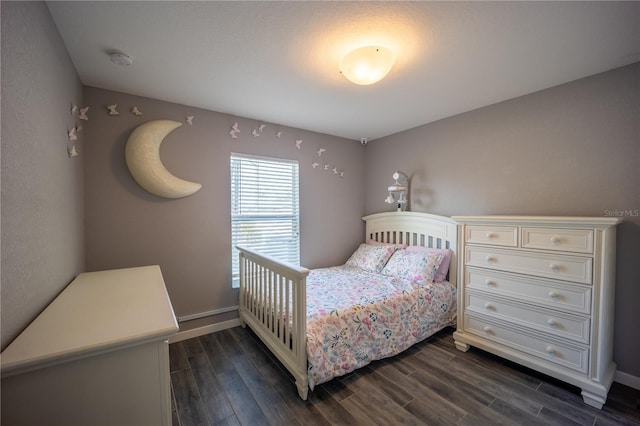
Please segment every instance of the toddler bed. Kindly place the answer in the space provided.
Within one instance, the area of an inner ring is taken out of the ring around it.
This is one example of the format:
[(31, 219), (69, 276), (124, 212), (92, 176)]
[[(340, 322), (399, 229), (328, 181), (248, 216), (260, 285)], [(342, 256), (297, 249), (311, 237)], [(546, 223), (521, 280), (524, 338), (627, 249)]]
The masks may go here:
[(271, 351), (294, 376), (300, 397), (306, 400), (310, 388), (379, 359), (395, 355), (454, 322), (456, 313), (456, 277), (457, 227), (451, 218), (416, 212), (391, 212), (366, 216), (366, 240), (343, 266), (311, 270), (281, 262), (243, 247), (238, 247), (240, 259), (240, 295), (239, 312), (242, 325), (248, 324)]

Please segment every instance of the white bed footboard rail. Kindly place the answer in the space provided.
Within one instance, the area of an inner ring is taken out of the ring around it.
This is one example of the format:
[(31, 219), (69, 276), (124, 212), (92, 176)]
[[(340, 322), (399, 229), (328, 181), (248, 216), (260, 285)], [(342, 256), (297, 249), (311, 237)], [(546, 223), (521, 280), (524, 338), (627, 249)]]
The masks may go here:
[(242, 326), (248, 324), (251, 328), (295, 378), (299, 395), (303, 400), (307, 400), (308, 388), (306, 343), (306, 278), (309, 273), (308, 269), (286, 263), (260, 254), (245, 247), (237, 246), (239, 253), (240, 288), (239, 301), (239, 313)]

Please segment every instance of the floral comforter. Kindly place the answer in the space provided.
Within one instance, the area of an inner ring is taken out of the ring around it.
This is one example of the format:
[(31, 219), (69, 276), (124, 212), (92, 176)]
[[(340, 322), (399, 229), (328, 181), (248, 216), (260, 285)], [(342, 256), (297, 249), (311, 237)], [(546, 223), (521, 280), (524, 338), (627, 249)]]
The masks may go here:
[(454, 323), (456, 315), (456, 287), (447, 282), (417, 284), (407, 280), (366, 272), (358, 268), (342, 266), (312, 270), (307, 279), (307, 335), (308, 377), (311, 390), (316, 385), (350, 372), (375, 360), (395, 355), (443, 328)]

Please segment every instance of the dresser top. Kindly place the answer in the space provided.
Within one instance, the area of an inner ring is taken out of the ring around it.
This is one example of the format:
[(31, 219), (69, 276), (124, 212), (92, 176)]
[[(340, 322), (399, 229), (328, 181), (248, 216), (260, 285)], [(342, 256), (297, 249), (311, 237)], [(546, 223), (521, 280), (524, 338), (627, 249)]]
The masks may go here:
[(3, 376), (38, 368), (93, 354), (167, 338), (179, 330), (159, 265), (85, 273), (79, 275), (1, 354), (0, 364)]
[(461, 224), (497, 224), (502, 223), (506, 224), (544, 226), (563, 226), (586, 227), (608, 227), (616, 225), (623, 220), (618, 217), (605, 217), (563, 216), (536, 216), (514, 215), (486, 215), (482, 216), (452, 216), (452, 219)]

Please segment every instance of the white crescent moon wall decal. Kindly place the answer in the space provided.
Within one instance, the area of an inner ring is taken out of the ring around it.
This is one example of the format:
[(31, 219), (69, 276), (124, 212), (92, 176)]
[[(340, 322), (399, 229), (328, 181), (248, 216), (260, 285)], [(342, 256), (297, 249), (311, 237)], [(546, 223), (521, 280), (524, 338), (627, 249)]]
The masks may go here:
[(179, 122), (170, 120), (154, 120), (138, 126), (130, 135), (127, 142), (125, 152), (126, 163), (131, 174), (137, 183), (148, 192), (161, 197), (174, 199), (188, 196), (196, 192), (203, 186), (199, 183), (187, 181), (174, 176), (166, 169), (161, 161), (159, 152), (161, 143), (170, 132), (183, 124)]

